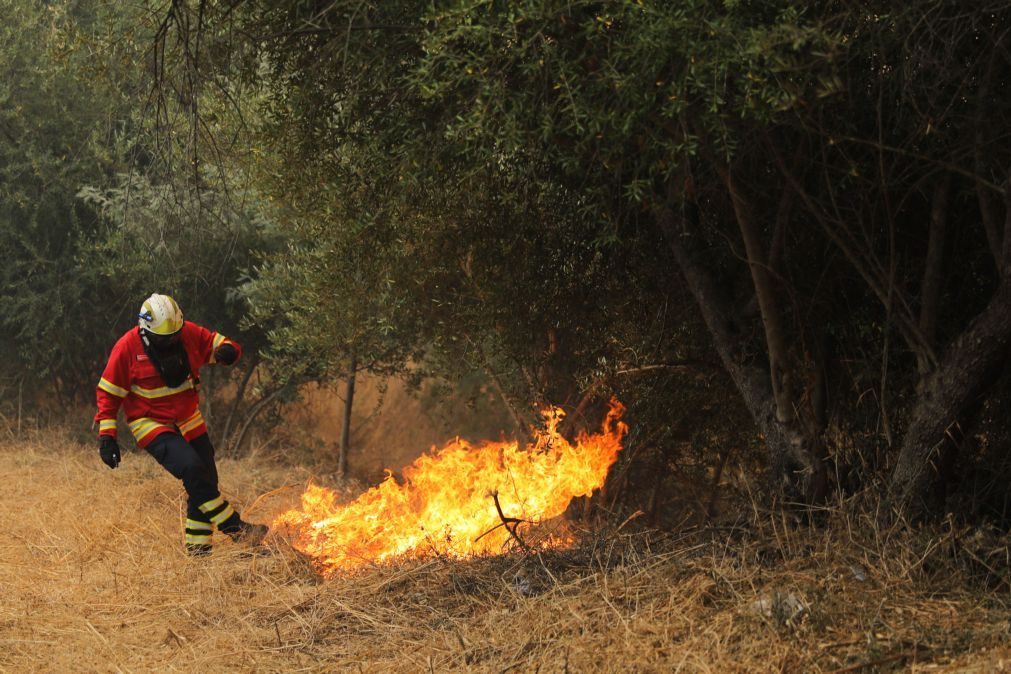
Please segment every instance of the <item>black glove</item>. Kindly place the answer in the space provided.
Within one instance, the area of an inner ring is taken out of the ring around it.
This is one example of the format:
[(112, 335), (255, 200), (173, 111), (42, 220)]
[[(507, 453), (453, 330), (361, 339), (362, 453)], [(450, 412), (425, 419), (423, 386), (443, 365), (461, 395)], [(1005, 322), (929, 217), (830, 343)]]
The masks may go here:
[(99, 451), (102, 461), (112, 469), (114, 469), (120, 464), (120, 450), (116, 438), (109, 435), (102, 435), (100, 438), (100, 444)]
[(232, 344), (226, 343), (220, 346), (215, 352), (215, 361), (227, 365), (232, 365), (236, 360), (238, 356), (238, 352)]

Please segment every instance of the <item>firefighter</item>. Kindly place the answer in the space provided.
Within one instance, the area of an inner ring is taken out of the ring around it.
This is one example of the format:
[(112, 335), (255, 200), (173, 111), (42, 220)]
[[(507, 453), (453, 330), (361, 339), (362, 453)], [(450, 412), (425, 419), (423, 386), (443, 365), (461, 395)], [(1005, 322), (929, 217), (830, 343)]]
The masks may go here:
[(99, 452), (102, 461), (113, 470), (119, 465), (121, 456), (117, 440), (117, 412), (123, 406), (127, 423), (138, 444), (184, 485), (187, 494), (186, 549), (190, 554), (202, 555), (210, 553), (213, 526), (236, 541), (258, 545), (268, 531), (266, 525), (246, 523), (219, 492), (214, 453), (198, 403), (199, 368), (207, 364), (232, 365), (240, 358), (241, 348), (236, 342), (184, 319), (178, 304), (168, 295), (152, 294), (142, 305), (138, 319), (138, 327), (130, 329), (115, 344), (97, 387), (97, 412), (95, 419), (99, 427)]

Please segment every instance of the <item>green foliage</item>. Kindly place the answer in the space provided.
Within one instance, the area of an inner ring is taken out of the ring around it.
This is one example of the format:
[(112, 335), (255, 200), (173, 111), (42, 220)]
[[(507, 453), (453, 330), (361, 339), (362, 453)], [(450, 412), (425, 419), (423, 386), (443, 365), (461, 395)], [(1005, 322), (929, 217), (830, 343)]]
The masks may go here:
[[(185, 160), (188, 140), (160, 135), (150, 103), (152, 80), (147, 69), (160, 7), (114, 3), (40, 2), (33, 0), (4, 0), (0, 8), (7, 19), (0, 29), (0, 57), (9, 75), (0, 85), (0, 243), (5, 262), (0, 272), (0, 351), (8, 364), (2, 376), (8, 381), (51, 381), (61, 394), (89, 399), (109, 348), (121, 332), (134, 324), (136, 310), (144, 296), (156, 291), (176, 293), (189, 316), (235, 335), (245, 306), (237, 292), (241, 270), (251, 268), (255, 251), (271, 245), (269, 226), (257, 213), (257, 197), (238, 174), (221, 160), (197, 171)], [(208, 134), (224, 134), (223, 125), (203, 124)], [(163, 119), (179, 106), (160, 109)], [(42, 397), (50, 388), (33, 387)], [(256, 333), (248, 335), (255, 350)]]
[(546, 3), (385, 3), (362, 14), (352, 2), (323, 7), (295, 2), (242, 7), (233, 14), (249, 35), (271, 36), (254, 42), (260, 54), (241, 75), (258, 82), (265, 101), (261, 139), (274, 158), (256, 158), (264, 182), (289, 209), (283, 217), (296, 242), (262, 266), (255, 282), (258, 320), (279, 320), (272, 334), (277, 351), (299, 355), (332, 375), (340, 372), (352, 347), (369, 353), (366, 362), (399, 368), (425, 351), (427, 366), (450, 378), (478, 368), (500, 375), (510, 395), (523, 402), (540, 396), (575, 405), (579, 386), (639, 362), (670, 360), (704, 347), (695, 337), (669, 344), (661, 335), (698, 320), (681, 312), (671, 321), (664, 307), (685, 304), (685, 293), (666, 278), (667, 257), (647, 214), (663, 183), (678, 179), (704, 133), (716, 137), (705, 152), (729, 153), (734, 143), (728, 119), (764, 120), (798, 105), (831, 75), (836, 39), (782, 2), (756, 12), (717, 3)]
[(7, 363), (24, 365), (5, 368), (4, 377), (58, 378), (71, 389), (91, 372), (90, 358), (99, 353), (91, 340), (103, 331), (104, 318), (93, 309), (111, 296), (102, 291), (98, 273), (83, 256), (83, 244), (99, 233), (98, 219), (74, 196), (83, 183), (111, 175), (123, 153), (122, 131), (130, 116), (124, 94), (106, 80), (90, 78), (88, 35), (70, 5), (5, 0), (1, 10), (7, 19), (0, 29), (1, 56), (7, 76), (0, 85), (0, 184), (0, 245), (5, 261), (0, 276), (0, 347)]
[[(275, 345), (289, 353), (301, 353), (335, 373), (352, 346), (369, 354), (364, 362), (399, 368), (426, 348), (444, 374), (489, 367), (513, 372), (517, 379), (543, 359), (546, 333), (566, 322), (559, 317), (572, 311), (589, 318), (603, 313), (585, 301), (593, 293), (603, 301), (608, 286), (626, 282), (614, 234), (584, 228), (581, 216), (594, 207), (555, 181), (530, 173), (526, 157), (497, 150), (494, 159), (474, 161), (449, 140), (440, 112), (412, 80), (423, 49), (416, 31), (390, 27), (423, 20), (421, 4), (386, 5), (364, 20), (377, 28), (349, 32), (343, 51), (325, 33), (297, 32), (305, 16), (296, 6), (255, 9), (247, 19), (257, 32), (287, 37), (265, 45), (267, 103), (263, 138), (281, 159), (262, 173), (290, 209), (290, 229), (297, 241), (288, 252), (261, 268), (259, 316), (283, 317), (283, 325), (274, 331)], [(596, 340), (588, 324), (580, 328), (588, 344)], [(587, 345), (587, 363), (596, 360)]]
[(95, 273), (107, 284), (129, 297), (130, 318), (140, 299), (155, 291), (172, 294), (183, 303), (187, 317), (237, 337), (240, 322), (247, 309), (241, 286), (243, 273), (252, 267), (259, 252), (276, 244), (273, 223), (263, 218), (255, 192), (204, 188), (198, 191), (185, 184), (152, 184), (149, 175), (120, 175), (118, 186), (101, 189), (91, 186), (82, 187), (78, 198), (101, 215), (103, 227), (99, 235), (87, 243), (85, 252)]
[[(1010, 71), (1003, 42), (1011, 14), (1005, 7), (945, 0), (858, 4), (764, 0), (429, 2), (288, 1), (265, 3), (174, 2), (114, 16), (113, 7), (5, 1), (17, 19), (0, 29), (13, 78), (0, 84), (1, 171), (0, 245), (12, 261), (2, 273), (3, 354), (31, 358), (32, 370), (86, 381), (66, 364), (85, 370), (151, 287), (178, 293), (191, 316), (215, 317), (269, 341), (274, 374), (282, 380), (343, 378), (351, 362), (370, 372), (432, 374), (456, 381), (479, 371), (520, 411), (537, 398), (578, 408), (586, 393), (619, 392), (648, 432), (635, 440), (662, 448), (684, 443), (686, 419), (724, 428), (686, 435), (750, 445), (740, 407), (723, 416), (710, 413), (781, 382), (807, 438), (847, 434), (859, 462), (885, 454), (918, 395), (920, 377), (989, 301), (1000, 268), (1001, 183), (1006, 179), (1008, 102), (999, 92)], [(927, 253), (932, 212), (949, 195), (941, 266)], [(132, 67), (153, 44), (159, 57), (154, 85)], [(781, 322), (785, 353), (772, 355), (771, 319)], [(117, 306), (116, 328), (94, 306)], [(771, 277), (761, 296), (756, 269)], [(150, 40), (125, 37), (137, 25)], [(718, 360), (731, 376), (711, 375)], [(699, 277), (718, 292), (702, 294)]]
[(657, 179), (670, 179), (679, 166), (701, 152), (728, 155), (738, 141), (733, 132), (735, 119), (746, 118), (764, 121), (827, 93), (823, 81), (832, 79), (832, 56), (840, 40), (810, 21), (789, 2), (762, 3), (761, 9), (736, 7), (708, 1), (562, 4), (534, 0), (513, 4), (508, 12), (488, 11), (488, 4), (464, 2), (426, 14), (422, 48), (426, 56), (409, 80), (430, 104), (454, 108), (455, 115), (445, 123), (448, 138), (483, 147), (483, 152), (534, 153), (584, 181), (589, 172), (597, 185), (613, 185), (616, 194), (637, 203), (649, 198)]
[[(662, 392), (624, 378), (641, 365), (715, 358), (666, 251), (671, 241), (657, 230), (656, 214), (665, 208), (679, 215), (677, 237), (696, 252), (702, 273), (726, 295), (724, 359), (758, 373), (770, 363), (765, 318), (741, 241), (740, 214), (731, 206), (729, 175), (747, 202), (786, 335), (787, 392), (813, 436), (825, 431), (814, 401), (827, 371), (837, 423), (875, 444), (915, 397), (914, 360), (950, 341), (986, 301), (994, 279), (978, 220), (986, 215), (1008, 151), (1001, 124), (1007, 103), (994, 97), (1008, 66), (997, 56), (1007, 10), (975, 11), (951, 0), (923, 0), (905, 5), (703, 0), (563, 3), (546, 0), (383, 3), (368, 7), (342, 0), (325, 3), (288, 2), (239, 7), (229, 16), (250, 36), (242, 81), (259, 83), (263, 101), (260, 139), (274, 160), (261, 177), (288, 210), (285, 226), (297, 241), (259, 270), (263, 315), (281, 320), (274, 343), (337, 370), (354, 344), (398, 367), (424, 350), (427, 365), (448, 376), (479, 368), (497, 377), (509, 397), (524, 401), (540, 395), (575, 406), (581, 392), (604, 381), (634, 398), (646, 392), (667, 402), (638, 409), (659, 429), (677, 427), (661, 409), (704, 414), (706, 396), (725, 397), (726, 381), (695, 398), (682, 378), (670, 376)], [(927, 264), (925, 234), (940, 175), (957, 175), (949, 218), (950, 261), (972, 272), (946, 282), (937, 337), (919, 334)], [(866, 391), (881, 389), (877, 405), (868, 409)], [(316, 339), (318, 325), (334, 340)]]

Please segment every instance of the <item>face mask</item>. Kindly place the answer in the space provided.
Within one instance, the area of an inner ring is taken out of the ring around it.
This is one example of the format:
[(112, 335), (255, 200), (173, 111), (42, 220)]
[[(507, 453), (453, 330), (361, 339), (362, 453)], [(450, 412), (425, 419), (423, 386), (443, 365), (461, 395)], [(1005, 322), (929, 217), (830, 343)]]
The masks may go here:
[(148, 332), (146, 336), (148, 343), (154, 348), (158, 350), (166, 350), (180, 342), (181, 331), (169, 335), (161, 335)]
[(145, 331), (142, 335), (145, 351), (167, 386), (175, 388), (181, 385), (191, 374), (190, 366), (187, 354), (180, 340), (181, 331), (170, 335), (157, 335)]

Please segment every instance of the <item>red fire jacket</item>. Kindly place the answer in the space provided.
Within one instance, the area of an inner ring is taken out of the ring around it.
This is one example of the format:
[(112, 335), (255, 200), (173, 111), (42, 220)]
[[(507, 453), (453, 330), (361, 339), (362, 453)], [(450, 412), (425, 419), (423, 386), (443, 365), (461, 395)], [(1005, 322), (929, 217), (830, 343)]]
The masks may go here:
[(145, 447), (159, 435), (166, 432), (180, 432), (188, 441), (206, 432), (206, 426), (198, 406), (199, 400), (198, 387), (194, 377), (202, 365), (213, 363), (216, 349), (224, 343), (232, 344), (241, 357), (241, 346), (224, 336), (189, 321), (185, 321), (181, 333), (181, 340), (189, 359), (191, 374), (179, 387), (169, 388), (146, 355), (141, 341), (139, 328), (134, 328), (125, 333), (114, 346), (96, 391), (98, 411), (94, 419), (99, 425), (99, 435), (117, 436), (116, 417), (121, 404), (130, 429), (140, 446)]

